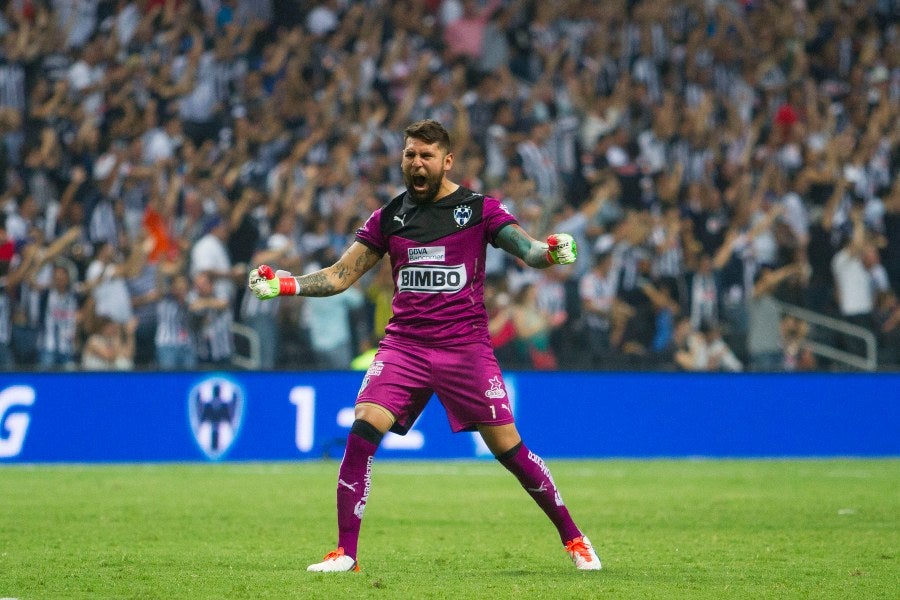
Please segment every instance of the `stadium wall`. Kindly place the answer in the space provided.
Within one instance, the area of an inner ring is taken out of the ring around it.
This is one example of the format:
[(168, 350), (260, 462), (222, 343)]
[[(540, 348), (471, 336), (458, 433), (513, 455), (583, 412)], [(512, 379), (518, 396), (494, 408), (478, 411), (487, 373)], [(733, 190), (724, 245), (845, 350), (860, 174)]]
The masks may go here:
[[(492, 386), (499, 411), (506, 403), (515, 412), (519, 428), (529, 445), (545, 457), (572, 458), (643, 457), (767, 457), (900, 456), (900, 374), (734, 374), (516, 372), (505, 375), (509, 396), (500, 398), (499, 385)], [(352, 404), (364, 375), (356, 372), (134, 373), (0, 374), (0, 462), (106, 462), (255, 461), (339, 458), (353, 417)], [(434, 399), (408, 436), (387, 435), (379, 452), (379, 458), (438, 459), (489, 457), (474, 434), (451, 435), (441, 405)]]

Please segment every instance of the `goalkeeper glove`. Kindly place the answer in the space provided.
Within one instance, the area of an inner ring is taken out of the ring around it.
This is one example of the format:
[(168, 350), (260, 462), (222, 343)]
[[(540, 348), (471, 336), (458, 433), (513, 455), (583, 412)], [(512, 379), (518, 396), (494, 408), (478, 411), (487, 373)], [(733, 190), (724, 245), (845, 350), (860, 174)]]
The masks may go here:
[(552, 264), (569, 264), (575, 262), (577, 255), (577, 246), (575, 240), (571, 235), (562, 233), (548, 235), (547, 242), (548, 246), (547, 255), (548, 262)]
[(269, 299), (274, 298), (280, 295), (296, 295), (297, 291), (297, 283), (295, 278), (291, 276), (288, 272), (279, 270), (275, 272), (267, 265), (262, 265), (255, 269), (251, 270), (248, 283), (249, 287), (259, 299)]

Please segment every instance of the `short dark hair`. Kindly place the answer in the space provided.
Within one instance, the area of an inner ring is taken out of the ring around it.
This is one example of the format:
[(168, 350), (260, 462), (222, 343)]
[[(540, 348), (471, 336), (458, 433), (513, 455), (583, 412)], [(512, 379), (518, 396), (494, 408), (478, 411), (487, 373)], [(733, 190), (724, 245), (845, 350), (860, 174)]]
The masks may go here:
[(448, 132), (440, 122), (432, 119), (423, 119), (415, 122), (409, 125), (404, 131), (405, 138), (413, 138), (418, 139), (430, 144), (435, 143), (446, 152), (450, 152), (451, 146), (450, 136)]

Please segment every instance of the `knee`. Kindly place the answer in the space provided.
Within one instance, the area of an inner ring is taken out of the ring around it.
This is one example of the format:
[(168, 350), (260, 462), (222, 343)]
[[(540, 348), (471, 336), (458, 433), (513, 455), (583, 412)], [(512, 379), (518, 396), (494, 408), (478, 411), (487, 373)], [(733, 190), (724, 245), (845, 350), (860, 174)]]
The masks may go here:
[(372, 426), (383, 435), (391, 428), (395, 421), (395, 417), (391, 413), (381, 406), (371, 403), (364, 402), (356, 405), (354, 413), (356, 421), (364, 421)]
[(522, 440), (514, 424), (509, 424), (498, 426), (480, 426), (478, 429), (481, 436), (488, 448), (494, 456), (499, 456), (520, 445)]

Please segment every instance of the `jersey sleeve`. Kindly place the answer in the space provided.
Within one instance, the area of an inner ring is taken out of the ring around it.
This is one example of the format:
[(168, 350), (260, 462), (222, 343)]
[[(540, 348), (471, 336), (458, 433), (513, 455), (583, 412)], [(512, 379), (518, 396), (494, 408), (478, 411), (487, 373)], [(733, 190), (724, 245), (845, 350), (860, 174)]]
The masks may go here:
[(497, 199), (492, 197), (485, 197), (483, 208), (483, 221), (486, 225), (485, 230), (488, 236), (488, 240), (492, 245), (496, 246), (495, 240), (497, 235), (502, 228), (509, 225), (517, 223), (517, 219), (510, 213), (506, 206)]
[(383, 208), (379, 208), (369, 217), (363, 226), (356, 230), (355, 236), (358, 241), (369, 247), (377, 252), (383, 254), (387, 251), (388, 247), (387, 241), (383, 233), (381, 225), (381, 219)]

